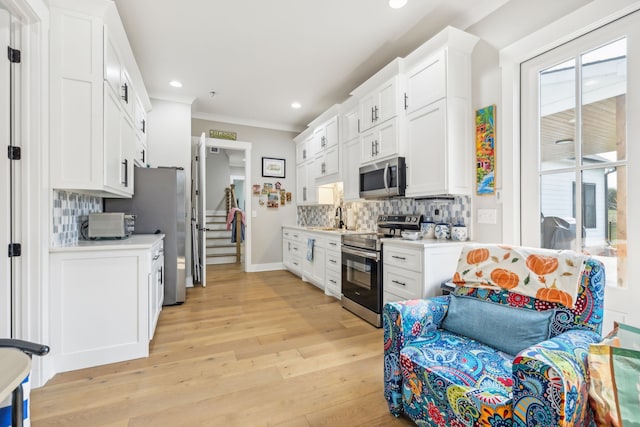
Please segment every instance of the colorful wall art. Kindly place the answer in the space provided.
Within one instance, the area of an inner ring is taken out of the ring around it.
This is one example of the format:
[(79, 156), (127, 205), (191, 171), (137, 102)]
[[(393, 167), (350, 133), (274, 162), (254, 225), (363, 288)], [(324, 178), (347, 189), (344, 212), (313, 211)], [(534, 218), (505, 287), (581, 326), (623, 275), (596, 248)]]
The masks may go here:
[(492, 105), (476, 111), (475, 121), (476, 129), (476, 186), (478, 195), (491, 195), (495, 194), (495, 170), (496, 154), (495, 139), (496, 135), (495, 124), (495, 114), (496, 106)]

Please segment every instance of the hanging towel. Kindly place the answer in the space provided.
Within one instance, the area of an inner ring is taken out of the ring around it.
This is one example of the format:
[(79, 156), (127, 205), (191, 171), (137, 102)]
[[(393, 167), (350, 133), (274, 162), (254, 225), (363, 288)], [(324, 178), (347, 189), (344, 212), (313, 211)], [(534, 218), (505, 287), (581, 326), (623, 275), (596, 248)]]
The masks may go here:
[(241, 212), (242, 222), (243, 226), (245, 223), (245, 213), (239, 209), (234, 207), (235, 208), (231, 208), (227, 216), (226, 229), (229, 230), (231, 229), (233, 221), (234, 221), (236, 211), (240, 211)]
[[(238, 222), (235, 216), (234, 216), (231, 222), (231, 243), (236, 243), (236, 232), (237, 222)], [(244, 241), (245, 235), (245, 226), (244, 221), (240, 220), (241, 234), (241, 241)]]
[(306, 257), (308, 261), (313, 261), (313, 251), (314, 247), (315, 239), (309, 238), (307, 241), (307, 252)]

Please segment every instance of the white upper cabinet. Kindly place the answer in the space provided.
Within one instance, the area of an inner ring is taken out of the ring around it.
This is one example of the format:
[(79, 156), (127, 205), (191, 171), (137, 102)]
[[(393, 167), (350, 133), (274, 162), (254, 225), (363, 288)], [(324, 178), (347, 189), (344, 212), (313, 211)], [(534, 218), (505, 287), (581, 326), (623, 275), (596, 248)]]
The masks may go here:
[(398, 93), (398, 76), (394, 76), (368, 94), (363, 97), (360, 103), (360, 131), (363, 132), (392, 118), (397, 115)]
[(446, 96), (446, 51), (443, 49), (414, 67), (406, 73), (406, 90), (404, 98), (404, 107), (407, 113), (409, 114)]
[(51, 182), (53, 188), (81, 192), (104, 197), (130, 197), (133, 193), (133, 163), (146, 164), (146, 138), (139, 137), (138, 130), (143, 126), (136, 122), (146, 115), (146, 107), (150, 103), (114, 3), (108, 0), (88, 0), (81, 2), (65, 0), (50, 0), (50, 51), (55, 53), (50, 60), (51, 162)]
[(350, 141), (359, 136), (359, 110), (357, 106), (351, 108), (347, 111), (343, 113), (342, 118), (342, 137), (341, 141), (344, 143)]
[(319, 184), (324, 184), (334, 182), (340, 180), (339, 141), (339, 135), (338, 116), (334, 116), (326, 122), (319, 126), (314, 133), (314, 137), (319, 143), (320, 148), (315, 160), (317, 165), (315, 177)]
[(396, 119), (400, 110), (400, 74), (402, 66), (402, 60), (397, 58), (353, 91), (352, 95), (359, 99), (359, 116), (358, 120), (361, 143), (361, 160), (363, 164), (403, 154), (403, 142), (399, 137), (399, 129)]
[(471, 102), (471, 54), (478, 38), (462, 31), (449, 27), (405, 58), (405, 83), (403, 128), (407, 146), (407, 180), (406, 197), (418, 197), (448, 194), (471, 195), (473, 191), (473, 122)]

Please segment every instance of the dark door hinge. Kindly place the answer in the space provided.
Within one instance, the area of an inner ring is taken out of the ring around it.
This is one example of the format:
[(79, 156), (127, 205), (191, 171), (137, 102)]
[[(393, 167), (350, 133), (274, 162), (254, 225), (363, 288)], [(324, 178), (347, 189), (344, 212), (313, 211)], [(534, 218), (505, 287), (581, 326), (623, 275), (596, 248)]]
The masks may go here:
[(8, 245), (8, 257), (14, 257), (21, 256), (21, 244), (17, 243), (12, 243)]
[(21, 61), (21, 51), (17, 49), (14, 49), (9, 46), (8, 47), (8, 58), (10, 62), (15, 63), (20, 63)]
[(21, 158), (21, 147), (8, 145), (8, 159), (11, 160), (20, 160)]

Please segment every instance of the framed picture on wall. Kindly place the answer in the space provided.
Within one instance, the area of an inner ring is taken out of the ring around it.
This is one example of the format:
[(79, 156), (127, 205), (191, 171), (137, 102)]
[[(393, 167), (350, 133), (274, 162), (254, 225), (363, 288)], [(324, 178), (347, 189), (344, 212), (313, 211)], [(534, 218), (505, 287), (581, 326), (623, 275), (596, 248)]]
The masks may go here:
[(262, 176), (266, 177), (285, 178), (285, 159), (262, 157)]

